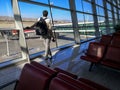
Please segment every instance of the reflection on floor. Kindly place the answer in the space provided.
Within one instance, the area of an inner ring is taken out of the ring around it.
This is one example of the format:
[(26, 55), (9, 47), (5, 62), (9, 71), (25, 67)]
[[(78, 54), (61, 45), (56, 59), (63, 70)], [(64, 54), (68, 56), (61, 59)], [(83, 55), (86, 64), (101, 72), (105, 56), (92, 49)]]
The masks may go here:
[[(85, 50), (87, 49), (88, 43), (84, 43), (86, 44), (82, 44), (80, 47), (77, 45), (74, 46), (66, 49), (64, 50), (53, 52), (53, 60), (51, 66), (51, 68), (58, 67), (68, 71), (69, 72), (73, 73), (77, 75), (79, 76), (77, 77), (83, 77), (93, 81), (102, 85), (111, 89), (112, 90), (120, 90), (120, 71), (115, 70), (101, 65), (98, 65), (93, 67), (91, 72), (89, 71), (88, 71), (90, 64), (91, 63), (83, 60), (80, 60), (80, 56), (84, 54)], [(45, 64), (44, 60), (40, 58), (36, 58), (35, 61), (42, 63), (40, 64)], [(10, 90), (10, 88), (8, 89), (1, 89), (4, 90)]]

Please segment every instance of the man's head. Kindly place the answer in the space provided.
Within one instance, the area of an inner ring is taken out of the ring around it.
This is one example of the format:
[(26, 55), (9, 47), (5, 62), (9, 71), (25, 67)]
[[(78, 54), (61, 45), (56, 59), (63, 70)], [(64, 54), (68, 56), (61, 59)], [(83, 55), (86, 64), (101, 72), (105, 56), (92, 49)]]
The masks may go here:
[(48, 11), (46, 10), (43, 11), (43, 16), (46, 17), (48, 16)]

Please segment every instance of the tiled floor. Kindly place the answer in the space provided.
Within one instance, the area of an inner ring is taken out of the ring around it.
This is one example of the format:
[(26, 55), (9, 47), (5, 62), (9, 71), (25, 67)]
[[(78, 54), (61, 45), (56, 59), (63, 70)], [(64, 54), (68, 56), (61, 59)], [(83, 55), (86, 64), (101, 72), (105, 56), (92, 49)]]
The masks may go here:
[[(74, 46), (64, 50), (53, 52), (53, 62), (51, 66), (51, 68), (58, 67), (68, 71), (69, 72), (73, 73), (79, 76), (79, 77), (83, 77), (88, 79), (105, 86), (111, 89), (112, 90), (120, 90), (120, 71), (114, 70), (110, 68), (102, 66), (103, 65), (94, 66), (91, 72), (88, 71), (90, 64), (89, 62), (82, 60), (80, 60), (80, 56), (83, 55), (88, 45), (88, 43), (86, 44), (87, 43), (83, 44), (80, 47), (77, 45)], [(10, 78), (18, 78), (20, 74), (21, 68), (23, 65), (22, 66), (20, 65), (15, 68), (11, 68), (11, 71), (10, 68), (2, 73), (0, 73), (0, 77), (3, 76), (2, 78), (4, 78), (0, 80), (5, 81), (3, 80), (7, 78), (5, 77)], [(40, 64), (45, 64), (44, 60), (39, 58), (36, 58), (35, 61), (42, 63)], [(4, 89), (0, 89), (3, 90), (13, 90), (13, 88), (10, 89), (6, 88)], [(7, 75), (9, 76), (5, 76), (5, 72)], [(10, 75), (9, 73), (13, 73), (12, 72), (14, 73)]]

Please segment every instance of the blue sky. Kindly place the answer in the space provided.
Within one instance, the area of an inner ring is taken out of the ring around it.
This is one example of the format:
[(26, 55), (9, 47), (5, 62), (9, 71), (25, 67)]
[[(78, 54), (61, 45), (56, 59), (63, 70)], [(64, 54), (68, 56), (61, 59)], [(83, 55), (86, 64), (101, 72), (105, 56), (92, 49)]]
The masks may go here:
[(0, 0), (0, 9), (1, 7), (0, 12), (0, 16), (11, 16), (12, 15), (11, 6), (10, 0)]
[[(49, 7), (40, 6), (36, 5), (29, 4), (27, 3), (19, 2), (20, 10), (22, 17), (33, 18), (38, 18), (42, 15), (42, 11), (45, 10), (46, 10), (50, 11)], [(7, 16), (5, 15), (9, 16), (13, 16), (12, 8), (11, 5), (10, 0), (0, 0), (0, 8), (1, 6), (0, 12), (0, 16)], [(71, 20), (70, 14), (71, 16), (70, 12), (61, 10), (59, 9), (52, 9), (52, 11), (54, 19), (55, 20), (59, 19), (60, 21), (60, 19), (63, 20), (63, 19), (67, 20)], [(50, 0), (50, 2), (54, 4), (56, 6), (61, 6), (67, 8), (69, 8), (69, 5), (68, 0)], [(82, 10), (81, 0), (75, 0), (76, 2), (76, 6), (77, 10)], [(85, 9), (83, 10), (86, 10), (90, 12), (91, 12), (90, 7), (91, 6), (87, 3), (86, 2), (87, 6), (83, 8)], [(48, 0), (33, 0), (31, 1), (36, 1), (44, 3), (47, 3), (48, 5)], [(79, 18), (83, 17), (82, 16), (82, 14), (78, 15)], [(50, 13), (49, 16), (50, 18)]]
[[(27, 3), (19, 2), (20, 10), (21, 10), (21, 14), (25, 15), (27, 17), (31, 15), (29, 14), (35, 15), (35, 18), (37, 13), (39, 15), (38, 11), (39, 12), (41, 13), (42, 10), (47, 9), (49, 12), (49, 9), (50, 8), (41, 6), (28, 4)], [(12, 11), (11, 2), (10, 1), (12, 0), (0, 0), (0, 4), (1, 10), (0, 11), (0, 15), (4, 16), (5, 15), (10, 15), (8, 16), (12, 15)], [(53, 3), (58, 6), (68, 7), (68, 3), (65, 3), (66, 4), (60, 3), (64, 1), (65, 2), (65, 0), (61, 0), (58, 2), (55, 1), (57, 0), (51, 0), (51, 3), (55, 2)], [(32, 1), (37, 1), (45, 3), (48, 3), (48, 0), (34, 0)]]

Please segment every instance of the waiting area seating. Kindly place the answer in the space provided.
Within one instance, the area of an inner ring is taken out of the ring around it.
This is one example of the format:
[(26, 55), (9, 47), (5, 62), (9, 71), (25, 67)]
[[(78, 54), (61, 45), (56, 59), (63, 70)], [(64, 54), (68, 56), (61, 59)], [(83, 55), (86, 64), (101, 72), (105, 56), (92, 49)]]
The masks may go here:
[(52, 69), (43, 65), (42, 65), (37, 62), (33, 61), (29, 64), (25, 64), (25, 66), (24, 66), (19, 79), (18, 83), (16, 85), (15, 90), (109, 90), (109, 89), (105, 87), (94, 82), (87, 79), (81, 78), (79, 78), (75, 75), (71, 73), (66, 71), (59, 68)]
[(104, 57), (101, 61), (101, 64), (105, 65), (106, 66), (107, 66), (118, 69), (120, 70), (120, 47), (113, 46), (109, 46), (107, 49), (106, 53)]
[(112, 45), (120, 47), (120, 36), (114, 36), (111, 42), (111, 46)]
[(105, 52), (106, 46), (103, 44), (95, 42), (91, 42), (89, 45), (88, 49), (86, 54), (80, 57), (81, 59), (86, 60), (92, 62), (89, 69), (90, 71), (93, 65), (94, 64), (99, 63), (102, 59)]
[[(86, 54), (80, 57), (81, 59), (91, 62), (91, 64), (89, 70), (91, 70), (92, 66), (95, 64), (100, 64), (111, 67), (112, 68), (120, 70), (120, 36), (112, 35), (114, 36), (104, 35), (103, 35), (100, 41), (101, 42), (92, 42), (90, 43), (87, 51)], [(108, 43), (105, 43), (106, 42)]]
[(102, 35), (101, 40), (100, 38), (100, 43), (107, 45), (109, 45), (111, 43), (112, 37), (113, 36), (107, 35)]

